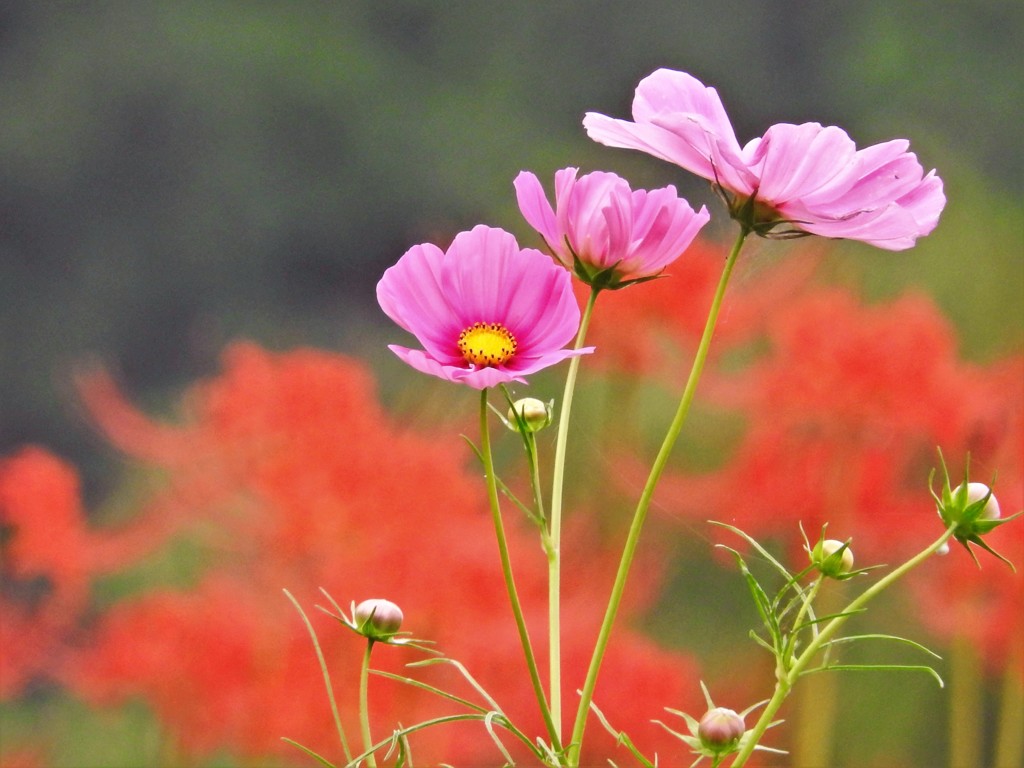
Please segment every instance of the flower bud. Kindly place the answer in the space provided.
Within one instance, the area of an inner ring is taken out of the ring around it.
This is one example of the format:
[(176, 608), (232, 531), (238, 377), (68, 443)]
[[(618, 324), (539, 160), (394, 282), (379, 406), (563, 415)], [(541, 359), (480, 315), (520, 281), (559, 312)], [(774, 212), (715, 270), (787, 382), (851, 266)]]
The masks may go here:
[(513, 403), (508, 412), (508, 426), (515, 431), (519, 431), (519, 421), (516, 416), (518, 412), (528, 432), (536, 432), (550, 425), (552, 418), (552, 406), (536, 398), (528, 397), (517, 400)]
[[(981, 482), (968, 482), (967, 486), (966, 507), (979, 502), (987, 496), (989, 497), (978, 518), (982, 520), (993, 520), (1001, 518), (1001, 511), (997, 500), (989, 487)], [(959, 496), (963, 491), (963, 482), (953, 492), (954, 498)]]
[(720, 707), (715, 707), (707, 712), (698, 724), (697, 735), (702, 745), (710, 751), (717, 753), (731, 752), (738, 744), (745, 731), (745, 723), (743, 717), (731, 709)]
[(401, 610), (395, 603), (382, 599), (367, 599), (357, 605), (354, 611), (354, 622), (358, 631), (371, 640), (388, 639), (398, 631), (404, 618)]
[(838, 578), (851, 571), (854, 563), (854, 557), (852, 551), (847, 545), (844, 549), (844, 542), (832, 539), (821, 541), (815, 546), (812, 556), (813, 563), (823, 575), (833, 578)]
[(942, 473), (942, 482), (938, 493), (931, 487), (935, 471), (929, 477), (930, 492), (936, 504), (938, 515), (955, 540), (962, 545), (980, 568), (978, 560), (970, 545), (973, 544), (983, 549), (1013, 568), (1012, 562), (991, 547), (984, 539), (988, 533), (1024, 514), (1024, 509), (1003, 519), (999, 505), (988, 484), (967, 481), (965, 469), (965, 480), (954, 488), (950, 482), (949, 474), (940, 449), (939, 456)]

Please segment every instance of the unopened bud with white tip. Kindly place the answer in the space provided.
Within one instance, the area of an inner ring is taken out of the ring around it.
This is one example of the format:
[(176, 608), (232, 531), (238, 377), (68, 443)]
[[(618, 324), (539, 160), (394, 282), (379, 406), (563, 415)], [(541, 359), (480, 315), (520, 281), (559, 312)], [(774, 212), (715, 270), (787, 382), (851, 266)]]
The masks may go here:
[[(967, 485), (966, 505), (968, 506), (988, 497), (987, 501), (984, 506), (978, 519), (987, 520), (994, 520), (1001, 518), (1001, 512), (999, 504), (995, 496), (991, 493), (991, 489), (986, 484), (978, 482), (969, 482)], [(953, 492), (955, 498), (962, 492), (963, 484), (961, 483)]]
[(536, 398), (528, 397), (515, 401), (510, 407), (507, 420), (509, 427), (515, 431), (519, 431), (521, 422), (528, 432), (536, 432), (550, 425), (552, 420), (552, 404), (544, 402)]
[(400, 628), (404, 617), (400, 608), (393, 602), (382, 599), (367, 599), (357, 605), (354, 611), (354, 621), (357, 631), (372, 640), (387, 639), (397, 633)]
[(832, 539), (828, 539), (818, 543), (815, 547), (812, 556), (813, 563), (823, 575), (833, 578), (838, 578), (848, 573), (853, 569), (854, 561), (854, 556), (849, 546), (845, 546), (844, 542)]

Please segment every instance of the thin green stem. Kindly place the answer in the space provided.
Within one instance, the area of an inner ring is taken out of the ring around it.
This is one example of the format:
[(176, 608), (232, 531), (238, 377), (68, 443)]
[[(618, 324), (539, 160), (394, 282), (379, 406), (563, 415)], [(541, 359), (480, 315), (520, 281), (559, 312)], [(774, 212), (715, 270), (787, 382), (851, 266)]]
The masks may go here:
[(993, 765), (998, 768), (1024, 765), (1024, 731), (1019, 727), (1024, 718), (1024, 683), (1022, 683), (1024, 662), (1024, 651), (1018, 643), (1009, 651), (1009, 658), (1004, 666), (1002, 695), (1000, 701), (1000, 712), (996, 737), (995, 760)]
[(949, 761), (950, 768), (980, 763), (982, 755), (982, 730), (985, 720), (982, 714), (984, 710), (979, 655), (972, 641), (961, 632), (954, 637), (949, 656), (950, 660)]
[[(562, 723), (561, 702), (561, 661), (560, 602), (561, 542), (564, 477), (567, 451), (567, 439), (572, 405), (581, 356), (570, 359), (562, 401), (559, 407), (559, 418), (554, 457), (550, 517), (547, 538), (549, 605), (549, 681), (552, 717), (560, 740)], [(592, 288), (583, 311), (574, 349), (579, 349), (583, 346), (599, 290)]]
[(542, 521), (546, 520), (544, 501), (540, 480), (539, 458), (536, 437), (534, 433), (530, 432), (524, 436), (528, 446), (529, 469), (531, 478), (531, 487), (533, 496), (534, 512), (538, 520)]
[[(823, 583), (825, 576), (819, 575), (814, 582), (807, 594), (803, 596), (799, 610), (792, 623), (793, 628), (799, 627), (803, 619), (811, 610), (811, 605)], [(793, 632), (782, 650), (786, 658), (790, 658), (795, 650), (797, 637), (798, 633)], [(817, 623), (811, 625), (812, 633), (816, 635), (818, 631)]]
[(514, 579), (501, 512), (490, 441), (488, 418), (488, 390), (484, 388), (481, 392), (480, 411), (481, 451), (485, 472), (488, 495), (501, 562), (502, 572), (534, 691), (553, 746), (557, 750), (561, 750), (560, 741), (542, 685), (536, 661)]
[(298, 602), (286, 588), (284, 594), (297, 610), (310, 635), (324, 681), (329, 701), (333, 719), (346, 761), (351, 761), (351, 753), (341, 720), (332, 685), (327, 665), (315, 631), (308, 617)]
[(853, 614), (858, 613), (872, 599), (914, 568), (932, 556), (951, 537), (956, 526), (952, 525), (934, 542), (918, 554), (882, 578), (849, 603), (840, 614), (827, 623), (786, 671), (781, 663), (776, 667), (779, 673), (774, 694), (762, 712), (761, 716), (749, 734), (743, 748), (732, 763), (730, 768), (741, 768), (751, 755), (793, 686), (819, 651), (831, 640)]
[(376, 768), (376, 760), (372, 751), (373, 743), (370, 730), (368, 700), (368, 683), (370, 659), (374, 640), (368, 637), (366, 647), (363, 657), (360, 678), (359, 695), (360, 723), (364, 749), (367, 753), (367, 765), (371, 768)]
[(679, 405), (655, 460), (635, 510), (609, 600), (582, 690), (569, 748), (569, 765), (578, 765), (584, 731), (600, 668), (623, 595), (627, 579), (655, 489), (689, 412), (710, 346), (727, 285), (738, 256), (749, 230), (743, 227), (729, 254), (711, 304), (706, 324)]

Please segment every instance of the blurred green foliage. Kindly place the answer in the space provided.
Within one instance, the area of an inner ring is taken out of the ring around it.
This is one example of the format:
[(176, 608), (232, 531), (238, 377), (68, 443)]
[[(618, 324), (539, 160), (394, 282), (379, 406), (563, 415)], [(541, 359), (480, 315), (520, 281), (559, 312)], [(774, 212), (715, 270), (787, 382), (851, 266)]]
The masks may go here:
[(0, 7), (0, 319), (0, 447), (39, 440), (90, 466), (95, 447), (71, 407), (67, 383), (72, 367), (92, 355), (115, 367), (139, 396), (154, 396), (212, 368), (225, 340), (242, 335), (284, 347), (303, 342), (357, 350), (368, 318), (376, 320), (372, 286), (380, 272), (410, 245), (486, 221), (528, 236), (514, 205), (510, 182), (522, 167), (544, 175), (566, 165), (617, 170), (641, 186), (674, 182), (696, 200), (710, 199), (706, 186), (650, 159), (597, 146), (587, 140), (578, 122), (587, 109), (625, 116), (635, 83), (658, 65), (686, 69), (718, 87), (743, 139), (760, 133), (774, 120), (816, 120), (844, 125), (861, 144), (900, 135), (911, 137), (926, 166), (941, 169), (951, 201), (940, 230), (910, 254), (882, 254), (857, 246), (839, 268), (882, 293), (916, 282), (933, 290), (983, 356), (1022, 342), (1024, 156), (1019, 145), (1021, 74), (1011, 66), (1024, 24), (1024, 8), (1010, 2), (825, 2), (795, 5), (777, 1), (595, 3), (572, 0), (540, 4), (437, 3), (426, 0), (180, 3), (163, 0), (57, 3), (8, 0)]

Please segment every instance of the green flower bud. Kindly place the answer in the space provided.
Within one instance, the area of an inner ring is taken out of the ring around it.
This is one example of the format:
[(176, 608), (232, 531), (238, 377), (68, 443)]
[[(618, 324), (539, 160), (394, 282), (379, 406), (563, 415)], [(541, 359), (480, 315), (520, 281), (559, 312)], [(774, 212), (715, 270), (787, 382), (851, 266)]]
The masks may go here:
[(745, 731), (745, 723), (743, 717), (731, 709), (720, 707), (715, 707), (707, 712), (699, 722), (697, 730), (697, 735), (702, 746), (711, 752), (719, 754), (734, 751)]
[(368, 599), (358, 604), (354, 611), (354, 621), (356, 630), (371, 640), (386, 640), (398, 632), (404, 617), (400, 608), (392, 602), (382, 599)]
[(955, 488), (947, 487), (938, 504), (939, 515), (945, 525), (956, 525), (955, 535), (959, 540), (971, 540), (990, 531), (1002, 523), (1000, 506), (989, 486), (979, 482), (962, 482)]
[[(977, 519), (982, 520), (993, 520), (1001, 518), (1001, 510), (998, 502), (988, 485), (978, 482), (967, 482), (966, 487), (966, 507), (974, 504), (988, 497)], [(958, 498), (963, 493), (964, 486), (962, 482), (952, 493), (954, 498)]]
[(843, 542), (831, 539), (818, 542), (814, 549), (812, 555), (812, 562), (824, 576), (832, 578), (839, 578), (853, 570), (854, 557), (850, 548)]
[(528, 432), (536, 432), (550, 425), (552, 420), (552, 405), (535, 398), (527, 397), (518, 400), (513, 403), (508, 412), (508, 424), (511, 429), (519, 431), (519, 421), (516, 414), (520, 416)]

